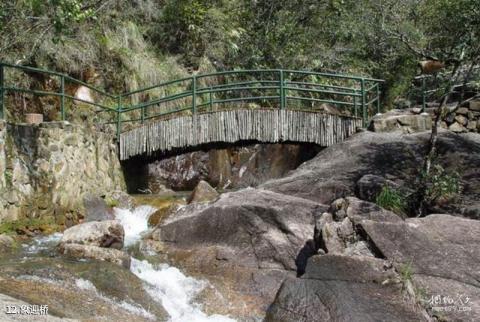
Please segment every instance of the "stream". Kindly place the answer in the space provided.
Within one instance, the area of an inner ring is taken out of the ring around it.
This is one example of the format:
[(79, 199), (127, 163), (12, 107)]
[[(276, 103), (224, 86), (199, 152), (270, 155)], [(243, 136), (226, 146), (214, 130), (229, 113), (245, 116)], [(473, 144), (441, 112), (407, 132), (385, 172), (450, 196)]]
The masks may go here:
[[(168, 314), (170, 322), (231, 322), (235, 320), (226, 316), (216, 314), (208, 315), (203, 310), (205, 303), (199, 303), (198, 295), (210, 284), (206, 281), (197, 279), (187, 276), (177, 268), (164, 263), (155, 263), (143, 258), (138, 258), (134, 250), (145, 233), (149, 230), (148, 219), (157, 210), (153, 206), (146, 205), (136, 207), (132, 210), (118, 208), (114, 208), (114, 214), (125, 229), (124, 249), (131, 255), (131, 262), (130, 271), (143, 282), (143, 291), (150, 295), (152, 299), (160, 304)], [(131, 301), (122, 300), (106, 295), (104, 291), (97, 289), (93, 282), (85, 278), (76, 278), (73, 283), (78, 289), (94, 295), (107, 304), (124, 309), (132, 314), (148, 320), (156, 320), (157, 316), (146, 307)], [(56, 247), (62, 236), (60, 232), (55, 234), (35, 238), (22, 245), (21, 256), (23, 261), (31, 260), (36, 257), (54, 257)], [(27, 278), (32, 279), (44, 279), (48, 282), (44, 275), (36, 276), (34, 272)], [(98, 265), (94, 261), (89, 265)], [(59, 281), (52, 280), (51, 282), (59, 283)], [(76, 261), (80, 264), (83, 261)]]

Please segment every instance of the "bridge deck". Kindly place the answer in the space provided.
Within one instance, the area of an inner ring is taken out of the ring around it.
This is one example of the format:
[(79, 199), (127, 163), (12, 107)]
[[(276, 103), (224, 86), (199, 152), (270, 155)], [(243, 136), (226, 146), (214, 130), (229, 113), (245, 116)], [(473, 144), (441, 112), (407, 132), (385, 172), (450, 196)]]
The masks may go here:
[(178, 117), (146, 123), (141, 126), (120, 134), (120, 160), (126, 160), (135, 156), (160, 152), (218, 142), (229, 143), (251, 140), (272, 143), (291, 141), (313, 143), (323, 146), (328, 146), (342, 141), (355, 132), (357, 128), (362, 127), (362, 119), (352, 117), (311, 112), (282, 109), (255, 110), (240, 109), (214, 112)]

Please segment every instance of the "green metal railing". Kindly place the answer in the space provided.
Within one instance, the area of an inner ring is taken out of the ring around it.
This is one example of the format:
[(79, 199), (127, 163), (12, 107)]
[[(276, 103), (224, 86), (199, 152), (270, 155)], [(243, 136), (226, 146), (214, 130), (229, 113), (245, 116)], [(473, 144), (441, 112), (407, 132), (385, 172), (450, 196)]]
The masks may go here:
[[(383, 80), (355, 76), (292, 70), (238, 70), (196, 75), (167, 82), (117, 95), (108, 93), (67, 75), (36, 68), (2, 63), (0, 67), (0, 119), (5, 118), (5, 98), (8, 93), (23, 93), (41, 96), (59, 96), (60, 120), (66, 120), (66, 99), (81, 102), (91, 106), (100, 108), (100, 112), (109, 112), (113, 114), (112, 120), (104, 122), (116, 126), (117, 136), (121, 133), (123, 125), (138, 122), (143, 123), (151, 119), (177, 114), (186, 115), (210, 112), (227, 109), (234, 103), (234, 108), (291, 109), (318, 111), (322, 103), (331, 104), (349, 116), (362, 118), (365, 126), (370, 115), (380, 111), (380, 87)], [(9, 85), (8, 70), (17, 70), (30, 75), (44, 74), (58, 81), (58, 90), (54, 91), (41, 90)], [(85, 86), (108, 102), (103, 104), (87, 101), (67, 93), (66, 83)]]
[[(65, 88), (66, 83), (69, 83), (84, 86), (88, 88), (99, 95), (112, 99), (116, 99), (116, 96), (108, 93), (86, 83), (71, 77), (65, 74), (50, 71), (32, 67), (4, 63), (0, 63), (0, 119), (4, 119), (6, 115), (5, 110), (5, 95), (10, 92), (18, 92), (40, 96), (54, 96), (60, 98), (60, 116), (61, 120), (66, 120), (65, 99), (69, 99), (87, 104), (93, 106), (99, 107), (103, 110), (112, 112), (116, 111), (116, 107), (112, 107), (81, 99), (68, 94)], [(47, 75), (56, 79), (59, 83), (59, 91), (47, 91), (20, 87), (8, 84), (8, 78), (6, 74), (8, 70), (18, 70), (31, 75), (41, 74), (42, 75)]]
[[(425, 110), (428, 101), (440, 99), (446, 90), (445, 84), (449, 83), (445, 80), (451, 76), (451, 73), (437, 73), (439, 74), (427, 75), (421, 75), (414, 78), (413, 81), (411, 91), (409, 98), (422, 105), (422, 110)], [(480, 82), (480, 66), (475, 66), (472, 70), (468, 78), (468, 79), (453, 85), (454, 93), (461, 93), (456, 89), (476, 84), (479, 86)]]

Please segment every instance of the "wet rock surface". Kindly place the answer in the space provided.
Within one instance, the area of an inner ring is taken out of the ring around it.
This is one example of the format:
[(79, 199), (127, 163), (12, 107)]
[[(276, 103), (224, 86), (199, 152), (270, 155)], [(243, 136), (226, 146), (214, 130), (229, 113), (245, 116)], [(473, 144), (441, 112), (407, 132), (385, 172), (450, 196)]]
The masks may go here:
[[(48, 313), (65, 321), (73, 320), (84, 321), (152, 321), (152, 316), (155, 316), (157, 321), (168, 321), (168, 315), (160, 304), (156, 301), (144, 290), (142, 281), (127, 269), (108, 262), (89, 261), (75, 262), (60, 258), (44, 257), (38, 257), (19, 261), (15, 260), (9, 261), (2, 260), (0, 267), (0, 293), (26, 302), (30, 304), (48, 305)], [(151, 315), (143, 313), (142, 309), (149, 311)]]
[(9, 252), (13, 250), (17, 245), (17, 244), (14, 238), (11, 236), (4, 234), (0, 234), (0, 251), (3, 252)]
[(66, 244), (61, 244), (59, 248), (59, 253), (65, 256), (76, 259), (92, 259), (102, 261), (107, 261), (119, 265), (128, 269), (130, 268), (131, 260), (130, 256), (125, 252), (117, 249), (111, 248), (107, 248), (89, 245), (84, 245), (78, 244), (68, 243)]
[(105, 196), (103, 198), (107, 205), (107, 206), (111, 207), (115, 207), (127, 209), (132, 209), (134, 208), (136, 204), (134, 199), (132, 196), (121, 190), (117, 190), (115, 191), (107, 192)]

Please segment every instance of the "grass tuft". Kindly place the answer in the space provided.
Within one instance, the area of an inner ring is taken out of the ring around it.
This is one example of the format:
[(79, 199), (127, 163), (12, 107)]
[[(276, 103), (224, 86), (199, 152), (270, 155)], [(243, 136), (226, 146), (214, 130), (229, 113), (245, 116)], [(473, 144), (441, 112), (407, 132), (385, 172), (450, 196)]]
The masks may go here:
[(391, 188), (386, 184), (376, 198), (376, 204), (385, 209), (390, 210), (399, 215), (404, 216), (406, 212), (407, 208), (407, 202), (405, 197), (399, 192)]

